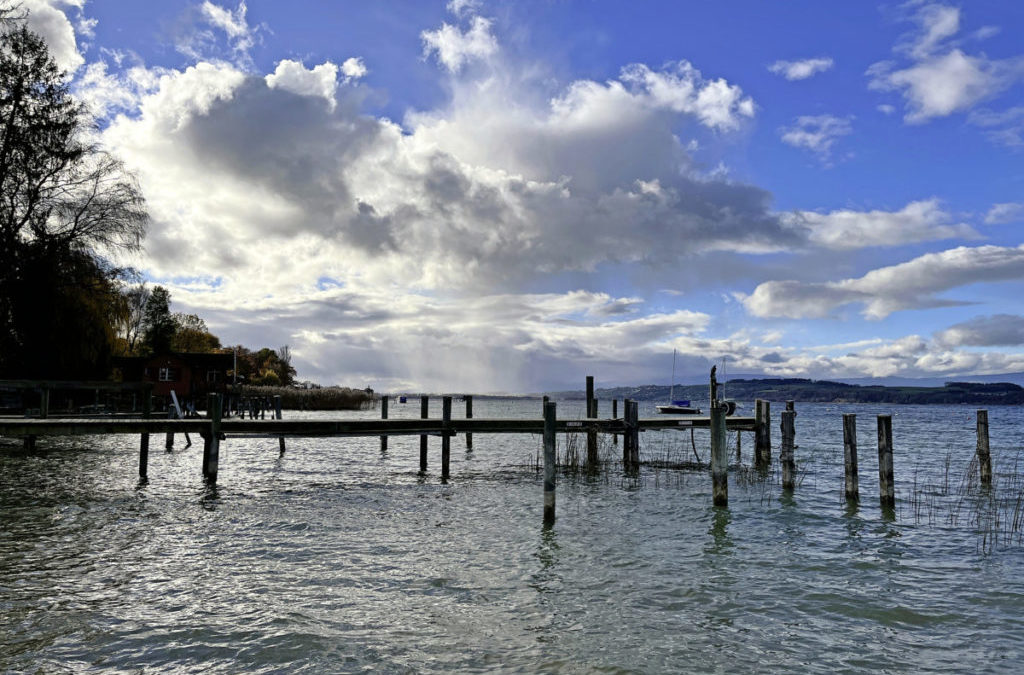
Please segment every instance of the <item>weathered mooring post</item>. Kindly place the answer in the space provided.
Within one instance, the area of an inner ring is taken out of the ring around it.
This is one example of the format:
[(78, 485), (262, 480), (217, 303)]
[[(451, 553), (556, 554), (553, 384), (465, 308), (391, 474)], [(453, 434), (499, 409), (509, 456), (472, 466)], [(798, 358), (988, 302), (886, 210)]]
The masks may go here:
[[(588, 430), (587, 435), (587, 464), (588, 468), (592, 469), (596, 468), (598, 461), (597, 438), (596, 432), (592, 430)], [(591, 419), (596, 417), (596, 412), (594, 396), (594, 377), (588, 375), (586, 378), (586, 417)]]
[(844, 454), (845, 476), (845, 500), (855, 502), (859, 500), (859, 488), (856, 427), (856, 413), (843, 413)]
[[(149, 433), (141, 433), (140, 438), (139, 479), (146, 479), (148, 475)], [(147, 419), (151, 416), (152, 408), (152, 391), (146, 388), (143, 404), (143, 418)]]
[(634, 470), (639, 469), (639, 433), (638, 410), (638, 402), (634, 400), (630, 400), (626, 405), (626, 417), (628, 421), (629, 454), (628, 455), (627, 466)]
[(49, 388), (43, 387), (40, 392), (40, 418), (47, 419), (49, 414), (50, 394)]
[[(465, 395), (466, 411), (465, 419), (473, 419), (473, 395)], [(471, 431), (465, 434), (466, 444), (466, 452), (472, 452), (473, 448), (473, 439)]]
[(544, 428), (543, 432), (544, 454), (544, 504), (543, 523), (545, 527), (551, 527), (555, 521), (556, 483), (556, 402), (544, 402)]
[(892, 430), (892, 422), (891, 415), (878, 415), (877, 421), (878, 427), (878, 457), (880, 500), (883, 509), (893, 509), (895, 505)]
[(979, 475), (982, 487), (990, 487), (992, 480), (992, 471), (989, 438), (989, 430), (987, 410), (977, 410), (977, 439), (976, 452), (979, 462)]
[[(282, 420), (282, 401), (280, 395), (274, 395), (275, 419)], [(286, 449), (285, 437), (283, 435), (279, 437), (279, 456), (284, 456)]]
[[(388, 420), (388, 403), (389, 399), (388, 395), (381, 395), (381, 420)], [(388, 446), (388, 435), (380, 435), (380, 445), (382, 453), (387, 452)]]
[(755, 403), (755, 463), (760, 466), (767, 466), (771, 461), (771, 441), (770, 418), (770, 402), (762, 399), (757, 399)]
[(452, 396), (445, 396), (442, 400), (442, 480), (446, 480), (450, 474), (450, 452), (451, 438), (450, 429), (452, 406)]
[(726, 441), (726, 407), (715, 400), (710, 407), (711, 461), (713, 503), (716, 506), (728, 506), (727, 454)]
[[(174, 431), (167, 431), (165, 439), (165, 451), (169, 452), (173, 450), (174, 442)], [(167, 416), (169, 420), (174, 419), (174, 410), (173, 406), (168, 406), (168, 414)]]
[[(428, 436), (425, 434), (420, 434), (420, 472), (426, 472), (428, 464)], [(420, 415), (421, 419), (427, 419), (429, 414), (429, 396), (420, 395)]]
[[(795, 410), (787, 409), (781, 416), (781, 434), (782, 438), (780, 452), (780, 460), (782, 467), (782, 489), (792, 491), (795, 487), (795, 476), (796, 472), (795, 461)], [(788, 407), (791, 402), (786, 402)]]
[(219, 465), (219, 447), (221, 431), (222, 407), (221, 394), (212, 393), (208, 395), (207, 414), (211, 421), (208, 436), (204, 438), (203, 474), (209, 483), (216, 483)]
[[(611, 403), (612, 409), (611, 415), (612, 419), (618, 419), (618, 403), (617, 399), (613, 398)], [(618, 445), (619, 441), (618, 434), (613, 432), (613, 445)]]

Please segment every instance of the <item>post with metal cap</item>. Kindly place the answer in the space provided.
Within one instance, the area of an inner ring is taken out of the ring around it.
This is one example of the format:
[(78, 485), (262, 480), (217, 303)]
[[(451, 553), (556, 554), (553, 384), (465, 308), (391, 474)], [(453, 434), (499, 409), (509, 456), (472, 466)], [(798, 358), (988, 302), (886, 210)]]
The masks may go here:
[[(282, 420), (282, 402), (280, 394), (274, 396), (275, 415), (275, 419)], [(284, 456), (286, 449), (286, 444), (284, 436), (279, 436), (279, 456)]]
[(451, 437), (449, 429), (450, 428), (452, 407), (452, 396), (444, 396), (442, 402), (442, 480), (446, 480), (450, 474), (450, 453)]
[(545, 527), (550, 527), (555, 523), (556, 483), (556, 402), (544, 402), (544, 428), (543, 432), (544, 454), (544, 507), (543, 522)]
[(977, 437), (976, 452), (979, 462), (980, 481), (982, 486), (987, 487), (991, 487), (992, 477), (992, 471), (989, 438), (989, 430), (987, 410), (978, 410), (976, 426), (977, 430)]
[[(388, 407), (389, 397), (386, 395), (381, 395), (381, 420), (388, 420)], [(380, 435), (380, 445), (382, 454), (388, 450), (388, 435)]]
[(859, 488), (856, 429), (856, 413), (844, 413), (843, 418), (845, 480), (845, 500), (855, 502), (859, 500)]
[(883, 508), (892, 509), (895, 505), (892, 429), (892, 420), (891, 415), (878, 415), (877, 419), (878, 429), (878, 461), (880, 492), (880, 501)]
[[(425, 434), (420, 434), (420, 472), (426, 472), (428, 463), (428, 436)], [(429, 397), (425, 395), (421, 395), (420, 400), (421, 408), (420, 406), (421, 419), (427, 419), (429, 414)]]
[[(473, 419), (473, 395), (465, 395), (466, 411), (465, 419)], [(472, 433), (468, 432), (465, 435), (467, 452), (471, 452), (473, 449), (473, 440)]]

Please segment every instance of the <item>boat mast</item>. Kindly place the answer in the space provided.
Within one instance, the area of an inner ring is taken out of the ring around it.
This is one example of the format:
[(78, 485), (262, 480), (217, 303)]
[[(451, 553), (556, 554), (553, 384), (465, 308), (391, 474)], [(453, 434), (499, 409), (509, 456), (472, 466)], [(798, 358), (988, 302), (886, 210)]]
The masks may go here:
[(674, 382), (675, 376), (676, 354), (676, 348), (673, 351), (673, 359), (672, 376), (670, 384), (670, 394), (669, 403), (671, 406), (674, 402)]

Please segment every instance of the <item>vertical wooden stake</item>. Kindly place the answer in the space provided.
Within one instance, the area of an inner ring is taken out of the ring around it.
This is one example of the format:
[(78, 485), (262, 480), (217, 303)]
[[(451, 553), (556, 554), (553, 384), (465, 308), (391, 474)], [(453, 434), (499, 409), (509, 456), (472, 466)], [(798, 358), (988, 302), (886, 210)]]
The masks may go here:
[(726, 408), (714, 402), (710, 408), (711, 461), (713, 504), (717, 506), (728, 506), (727, 456), (726, 439)]
[(987, 410), (977, 410), (977, 440), (976, 451), (979, 462), (980, 480), (982, 486), (987, 487), (991, 487), (992, 477), (992, 472), (989, 439), (989, 430)]
[(891, 509), (895, 507), (894, 473), (893, 463), (892, 424), (891, 415), (878, 415), (877, 419), (878, 445), (878, 460), (881, 507)]
[(47, 387), (41, 388), (40, 397), (40, 418), (47, 419), (49, 413), (50, 391)]
[[(587, 465), (591, 470), (597, 467), (598, 460), (597, 435), (593, 430), (588, 430), (587, 435)], [(595, 411), (594, 388), (594, 377), (588, 375), (586, 378), (586, 416), (588, 419), (596, 417)]]
[[(420, 472), (426, 472), (428, 464), (428, 436), (425, 434), (420, 434)], [(427, 419), (429, 414), (429, 397), (425, 395), (421, 395), (420, 400), (420, 407), (421, 419)]]
[[(381, 397), (381, 420), (388, 420), (388, 404), (389, 398), (386, 394)], [(383, 453), (388, 450), (388, 435), (381, 435), (380, 440), (381, 452)]]
[(442, 400), (442, 480), (446, 480), (450, 474), (450, 444), (451, 437), (449, 432), (449, 428), (451, 420), (452, 400), (451, 396), (445, 396)]
[(847, 501), (859, 501), (859, 488), (856, 427), (856, 413), (844, 413), (843, 418), (845, 480), (845, 497)]
[(795, 428), (795, 411), (788, 409), (781, 414), (781, 430), (782, 442), (780, 452), (780, 459), (782, 466), (782, 486), (784, 490), (793, 490), (795, 486)]
[[(465, 395), (466, 409), (466, 419), (473, 419), (473, 395)], [(467, 452), (471, 452), (473, 449), (473, 440), (472, 433), (467, 432), (465, 435), (466, 441), (466, 448)]]
[(756, 446), (757, 464), (764, 466), (770, 465), (771, 460), (771, 427), (770, 402), (766, 400), (759, 400), (757, 417)]
[[(172, 451), (174, 446), (174, 431), (167, 431), (165, 439), (165, 450), (168, 452)], [(168, 414), (167, 416), (169, 420), (173, 420), (175, 418), (173, 406), (168, 406)]]
[(736, 432), (736, 459), (737, 463), (741, 463), (741, 433), (738, 429)]
[[(611, 415), (612, 419), (618, 419), (618, 403), (617, 399), (612, 398), (612, 413)], [(618, 445), (619, 441), (618, 434), (613, 434), (613, 445)]]
[(629, 455), (628, 464), (635, 470), (639, 468), (639, 434), (638, 411), (638, 402), (633, 400), (628, 403), (627, 413), (630, 431)]
[(543, 522), (545, 527), (551, 527), (555, 521), (556, 483), (556, 402), (544, 402), (544, 429), (543, 433), (544, 453), (544, 503)]
[(208, 439), (204, 438), (204, 459), (203, 463), (204, 475), (209, 483), (216, 483), (219, 466), (219, 450), (222, 413), (222, 400), (220, 394), (212, 393), (208, 395), (207, 414), (211, 421)]
[[(139, 471), (140, 479), (147, 479), (148, 473), (149, 433), (143, 433), (140, 437), (140, 448)], [(152, 397), (150, 389), (146, 389), (144, 394), (143, 409), (143, 418), (148, 419), (152, 411)]]
[[(278, 421), (282, 419), (282, 403), (280, 395), (274, 395), (275, 417)], [(279, 436), (279, 456), (284, 456), (286, 449), (286, 444), (284, 436)]]

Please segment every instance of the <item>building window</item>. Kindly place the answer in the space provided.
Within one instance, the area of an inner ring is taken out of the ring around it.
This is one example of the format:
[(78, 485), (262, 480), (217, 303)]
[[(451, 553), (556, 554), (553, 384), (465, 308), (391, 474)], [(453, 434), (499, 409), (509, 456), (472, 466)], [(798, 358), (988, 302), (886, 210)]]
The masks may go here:
[(169, 367), (161, 367), (159, 370), (158, 380), (162, 382), (172, 382), (177, 380), (177, 369)]
[(208, 370), (206, 376), (206, 381), (209, 383), (216, 383), (221, 381), (222, 377), (220, 372), (216, 370)]

